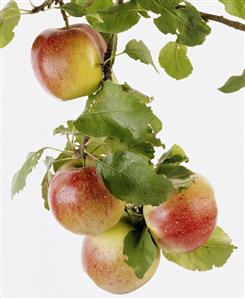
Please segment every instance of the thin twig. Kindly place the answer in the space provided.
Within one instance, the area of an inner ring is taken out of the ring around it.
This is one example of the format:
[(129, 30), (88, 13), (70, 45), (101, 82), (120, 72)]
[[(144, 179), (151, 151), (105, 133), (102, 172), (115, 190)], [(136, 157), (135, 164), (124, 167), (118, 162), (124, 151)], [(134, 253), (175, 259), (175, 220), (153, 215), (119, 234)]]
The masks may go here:
[(46, 7), (47, 8), (49, 9), (55, 1), (55, 3), (58, 1), (54, 0), (47, 0), (45, 1), (40, 5), (38, 6), (34, 6), (32, 3), (33, 9), (29, 12), (33, 13), (37, 13), (41, 11), (44, 11)]

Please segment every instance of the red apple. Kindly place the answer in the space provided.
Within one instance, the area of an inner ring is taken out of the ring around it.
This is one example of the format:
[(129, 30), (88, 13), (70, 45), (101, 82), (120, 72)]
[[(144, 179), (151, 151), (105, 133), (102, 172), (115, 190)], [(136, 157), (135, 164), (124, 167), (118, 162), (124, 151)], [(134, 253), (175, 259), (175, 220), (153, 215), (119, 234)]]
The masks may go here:
[(216, 225), (217, 209), (214, 192), (212, 188), (206, 179), (198, 175), (195, 175), (192, 185), (187, 189), (183, 190), (180, 192), (174, 192), (168, 201), (156, 207), (148, 206), (144, 206), (144, 214), (145, 220), (154, 238), (158, 245), (168, 252), (183, 253), (192, 251), (201, 246), (204, 242), (208, 240)]
[(97, 90), (103, 78), (103, 70), (102, 65), (106, 48), (106, 44), (102, 36), (88, 25), (84, 24), (71, 25), (68, 29), (63, 28), (46, 30), (39, 35), (34, 42), (32, 48), (32, 63), (35, 74), (43, 86), (50, 92), (57, 97), (63, 100), (69, 100), (91, 94)]
[(105, 186), (100, 176), (96, 172), (96, 167), (86, 167), (82, 168), (65, 169), (58, 171), (51, 182), (49, 189), (49, 206), (59, 223), (72, 232), (79, 234), (89, 234), (93, 235), (101, 233), (114, 226), (120, 219), (124, 211), (125, 203), (122, 201), (113, 197)]
[(157, 247), (157, 254), (152, 264), (142, 279), (137, 278), (132, 267), (128, 266), (125, 261), (126, 256), (123, 255), (124, 240), (125, 236), (135, 228), (128, 222), (127, 218), (123, 217), (118, 224), (111, 229), (97, 236), (86, 236), (83, 243), (82, 252), (82, 264), (84, 269), (91, 279), (101, 288), (109, 292), (117, 294), (122, 294), (130, 292), (144, 285), (154, 274), (158, 268), (160, 257), (160, 251)]

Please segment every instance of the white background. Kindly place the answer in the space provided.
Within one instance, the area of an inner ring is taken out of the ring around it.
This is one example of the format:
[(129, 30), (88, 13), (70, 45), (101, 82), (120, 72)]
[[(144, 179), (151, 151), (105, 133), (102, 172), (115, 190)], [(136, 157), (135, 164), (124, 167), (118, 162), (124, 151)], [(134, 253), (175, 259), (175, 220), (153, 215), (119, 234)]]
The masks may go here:
[[(119, 57), (116, 62), (115, 71), (120, 82), (126, 81), (135, 88), (155, 97), (153, 108), (164, 124), (164, 129), (160, 135), (169, 148), (174, 142), (180, 144), (190, 156), (189, 167), (207, 177), (215, 188), (219, 210), (218, 222), (231, 237), (238, 248), (224, 267), (205, 273), (187, 271), (163, 259), (157, 272), (151, 281), (140, 289), (124, 297), (242, 297), (243, 261), (243, 240), (242, 235), (243, 219), (243, 183), (242, 158), (243, 146), (242, 137), (243, 91), (226, 95), (216, 90), (232, 75), (241, 73), (243, 61), (243, 33), (211, 21), (212, 32), (204, 45), (189, 50), (189, 55), (194, 67), (194, 73), (188, 78), (178, 82), (166, 75), (162, 69), (159, 75), (149, 66), (143, 65), (126, 57)], [(84, 273), (80, 264), (81, 236), (73, 235), (59, 226), (50, 213), (44, 209), (40, 191), (40, 183), (45, 170), (41, 164), (29, 178), (26, 189), (13, 200), (10, 199), (10, 188), (12, 176), (21, 165), (27, 153), (47, 145), (61, 148), (65, 141), (62, 137), (52, 137), (52, 129), (69, 119), (73, 119), (79, 115), (85, 104), (85, 99), (62, 103), (43, 91), (33, 74), (30, 62), (30, 51), (33, 40), (43, 29), (63, 26), (63, 22), (58, 12), (54, 10), (34, 16), (23, 16), (16, 32), (16, 38), (9, 46), (2, 50), (3, 66), (3, 195), (2, 201), (3, 231), (3, 296), (12, 297), (115, 297), (97, 287)], [(164, 35), (155, 29), (150, 20), (143, 20), (130, 31), (120, 35), (118, 52), (122, 51), (126, 42), (133, 38), (142, 39), (151, 49), (156, 62), (159, 50), (174, 37)], [(224, 15), (223, 6), (217, 1), (193, 1), (201, 10)], [(22, 7), (28, 7), (27, 3), (18, 0)], [(79, 21), (72, 18), (72, 23)]]

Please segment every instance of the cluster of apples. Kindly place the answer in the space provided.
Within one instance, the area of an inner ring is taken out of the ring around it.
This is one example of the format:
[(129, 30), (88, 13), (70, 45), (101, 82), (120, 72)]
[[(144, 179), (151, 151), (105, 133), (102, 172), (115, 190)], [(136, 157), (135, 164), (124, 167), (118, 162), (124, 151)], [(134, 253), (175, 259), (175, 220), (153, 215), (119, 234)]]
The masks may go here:
[[(160, 256), (160, 248), (167, 252), (181, 253), (190, 252), (201, 246), (210, 236), (216, 225), (217, 211), (213, 189), (207, 181), (199, 175), (193, 175), (193, 183), (189, 188), (181, 191), (173, 191), (168, 200), (159, 206), (143, 206), (143, 215), (146, 228), (150, 231), (157, 249), (157, 254), (152, 264), (142, 279), (137, 278), (133, 268), (124, 261), (128, 258), (123, 253), (124, 239), (129, 232), (135, 229), (134, 224), (126, 214), (127, 206), (125, 202), (112, 195), (97, 172), (94, 164), (86, 165), (77, 164), (72, 161), (65, 164), (61, 169), (57, 171), (50, 184), (48, 198), (50, 208), (58, 222), (66, 229), (77, 234), (85, 235), (82, 250), (82, 261), (83, 267), (92, 280), (100, 287), (110, 292), (120, 294), (132, 291), (143, 285), (153, 276), (159, 264)], [(97, 90), (103, 78), (103, 69), (102, 65), (106, 48), (106, 44), (102, 36), (88, 25), (82, 24), (71, 26), (67, 29), (58, 29), (48, 30), (39, 35), (32, 46), (32, 58), (34, 70), (42, 85), (57, 97), (63, 100), (68, 100), (90, 94)]]
[(157, 254), (152, 264), (142, 279), (137, 278), (133, 269), (125, 261), (126, 257), (123, 253), (124, 239), (129, 232), (135, 229), (134, 225), (124, 212), (127, 207), (123, 201), (112, 196), (101, 178), (97, 173), (94, 166), (87, 167), (63, 169), (57, 172), (49, 187), (49, 204), (52, 211), (59, 223), (72, 232), (86, 235), (83, 242), (82, 253), (82, 260), (83, 268), (94, 282), (100, 287), (112, 293), (122, 294), (135, 290), (147, 282), (157, 270), (160, 258), (160, 248), (167, 252), (181, 253), (190, 252), (201, 246), (210, 236), (216, 225), (217, 209), (213, 190), (209, 183), (202, 177), (194, 174), (192, 186), (180, 192), (174, 191), (166, 202), (158, 206), (144, 206), (143, 215), (147, 226), (156, 242)]

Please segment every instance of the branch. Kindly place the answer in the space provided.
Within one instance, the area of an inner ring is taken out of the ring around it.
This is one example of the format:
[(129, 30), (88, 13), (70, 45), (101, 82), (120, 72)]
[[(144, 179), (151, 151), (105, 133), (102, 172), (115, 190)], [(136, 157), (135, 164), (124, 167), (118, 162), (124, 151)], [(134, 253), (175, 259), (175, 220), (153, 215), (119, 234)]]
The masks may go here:
[(44, 1), (41, 5), (37, 6), (33, 6), (33, 9), (29, 12), (32, 13), (37, 13), (41, 11), (44, 11), (46, 7), (47, 8), (49, 9), (52, 5), (53, 3), (57, 4), (59, 2), (56, 0), (48, 0)]
[[(105, 54), (104, 61), (108, 61), (104, 64), (104, 71), (103, 69), (104, 75), (104, 81), (113, 79), (112, 78), (112, 67), (114, 63), (116, 50), (117, 46), (117, 34), (111, 34), (110, 33), (109, 38), (107, 45), (107, 50)], [(117, 5), (123, 4), (123, 0), (117, 0)]]
[[(216, 15), (203, 12), (200, 11), (200, 14), (202, 18), (205, 22), (208, 22), (209, 20), (221, 23), (230, 27), (234, 28), (238, 30), (245, 31), (245, 24), (235, 21), (225, 18), (226, 17)], [(178, 5), (177, 4), (176, 9), (182, 9), (186, 7), (183, 5)]]
[(222, 16), (219, 16), (203, 12), (200, 12), (202, 19), (206, 22), (210, 20), (224, 24), (230, 27), (234, 28), (238, 30), (245, 31), (245, 24), (235, 21), (228, 19)]

